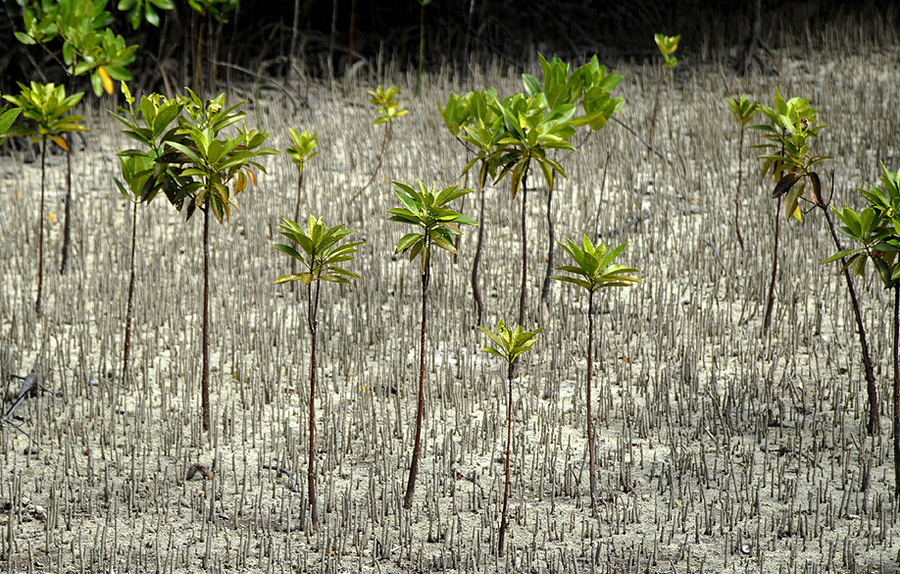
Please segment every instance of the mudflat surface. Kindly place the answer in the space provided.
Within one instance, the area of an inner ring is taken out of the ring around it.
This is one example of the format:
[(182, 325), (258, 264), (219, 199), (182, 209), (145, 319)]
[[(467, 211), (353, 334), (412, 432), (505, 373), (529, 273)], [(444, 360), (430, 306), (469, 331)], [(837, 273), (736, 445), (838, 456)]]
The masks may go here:
[[(515, 381), (510, 527), (506, 556), (496, 555), (506, 433), (504, 367), (480, 349), (488, 342), (476, 328), (469, 282), (476, 232), (466, 229), (458, 262), (437, 255), (430, 290), (423, 456), (412, 510), (401, 509), (414, 429), (420, 304), (418, 267), (392, 255), (393, 245), (407, 230), (384, 217), (395, 202), (389, 180), (457, 183), (466, 150), (445, 132), (435, 102), (463, 89), (428, 77), (422, 98), (414, 97), (404, 75), (384, 80), (405, 87), (399, 99), (411, 113), (397, 121), (384, 168), (349, 211), (344, 205), (370, 177), (381, 148), (383, 126), (372, 126), (364, 85), (305, 85), (309, 106), (296, 106), (274, 91), (248, 107), (247, 123), (273, 132), (268, 144), (282, 150), (289, 142), (287, 126), (318, 132), (320, 154), (308, 163), (299, 212), (350, 226), (366, 243), (348, 267), (363, 277), (353, 285), (322, 288), (316, 451), (320, 526), (311, 531), (306, 499), (308, 342), (304, 291), (271, 283), (291, 266), (272, 246), (280, 217), (294, 217), (297, 173), (287, 156), (266, 157), (257, 185), (240, 196), (232, 220), (211, 230), (212, 430), (201, 432), (199, 413), (201, 267), (200, 218), (186, 222), (162, 198), (137, 210), (136, 286), (132, 365), (123, 379), (121, 362), (132, 210), (115, 189), (116, 149), (131, 146), (105, 110), (91, 110), (73, 160), (72, 257), (67, 275), (58, 274), (66, 157), (52, 154), (48, 163), (43, 316), (34, 316), (40, 164), (0, 157), (0, 372), (10, 393), (38, 360), (46, 392), (25, 402), (0, 432), (0, 568), (15, 572), (336, 572), (480, 571), (563, 572), (897, 572), (900, 540), (890, 441), (890, 301), (876, 280), (857, 281), (879, 382), (882, 433), (865, 435), (865, 391), (857, 337), (843, 279), (822, 263), (835, 249), (820, 212), (806, 212), (803, 223), (782, 220), (773, 325), (761, 336), (773, 246), (775, 209), (770, 181), (759, 176), (758, 135), (747, 133), (740, 163), (738, 126), (723, 99), (744, 93), (771, 106), (777, 86), (785, 96), (809, 97), (826, 127), (812, 152), (833, 157), (821, 169), (836, 206), (861, 204), (855, 189), (877, 183), (881, 166), (900, 169), (899, 53), (895, 46), (858, 54), (774, 55), (780, 76), (736, 77), (723, 65), (685, 65), (662, 87), (653, 144), (668, 160), (661, 160), (618, 124), (575, 138), (579, 151), (558, 154), (569, 179), (558, 178), (551, 209), (557, 238), (591, 235), (611, 243), (630, 242), (619, 260), (639, 269), (643, 284), (597, 297), (597, 343), (593, 389), (600, 498), (595, 513), (590, 508), (585, 432), (586, 296), (556, 283), (545, 307), (539, 299), (548, 250), (547, 193), (534, 176), (527, 198), (529, 327), (546, 326)], [(489, 324), (515, 319), (521, 270), (520, 200), (503, 184), (487, 188), (482, 280)], [(648, 139), (658, 68), (621, 65), (622, 121)], [(522, 87), (515, 75), (478, 74), (470, 88), (496, 86), (502, 96)], [(743, 251), (734, 234), (735, 193), (739, 197)], [(473, 194), (456, 206), (475, 218), (478, 204)], [(185, 479), (197, 462), (210, 469)]]

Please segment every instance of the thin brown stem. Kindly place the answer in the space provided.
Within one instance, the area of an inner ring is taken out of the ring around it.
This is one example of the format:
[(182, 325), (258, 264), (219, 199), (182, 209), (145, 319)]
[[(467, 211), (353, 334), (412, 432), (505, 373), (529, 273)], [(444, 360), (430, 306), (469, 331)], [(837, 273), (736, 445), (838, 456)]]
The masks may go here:
[(596, 486), (596, 476), (595, 453), (592, 410), (592, 396), (591, 392), (592, 382), (593, 358), (594, 334), (593, 305), (594, 291), (591, 290), (589, 296), (588, 318), (589, 320), (589, 336), (587, 354), (586, 406), (587, 410), (587, 435), (589, 455), (589, 478), (591, 502), (591, 507), (596, 515), (596, 506), (597, 497)]
[[(865, 329), (860, 309), (858, 298), (850, 272), (847, 267), (845, 258), (841, 258), (841, 263), (852, 305), (859, 335), (864, 371), (867, 385), (868, 413), (866, 428), (868, 435), (873, 436), (879, 434), (880, 427), (879, 416), (878, 394), (873, 365), (871, 358)], [(842, 251), (843, 247), (838, 237), (832, 220), (827, 205), (820, 200), (816, 203), (823, 211), (828, 227), (837, 250)]]
[(122, 378), (123, 384), (125, 383), (128, 371), (131, 342), (132, 323), (133, 313), (133, 298), (135, 278), (135, 255), (136, 233), (136, 223), (137, 201), (132, 203), (132, 220), (129, 280), (127, 293), (126, 312), (124, 341), (123, 346), (123, 355)]
[(512, 393), (512, 382), (514, 377), (515, 367), (514, 363), (509, 363), (507, 379), (508, 386), (507, 409), (507, 437), (505, 455), (505, 478), (501, 520), (499, 535), (498, 553), (501, 557), (504, 553), (506, 532), (508, 527), (508, 501), (510, 478), (511, 435), (512, 431), (512, 406), (513, 402)]
[(771, 319), (775, 298), (775, 284), (777, 275), (778, 261), (778, 251), (780, 235), (781, 210), (782, 200), (779, 196), (775, 213), (775, 230), (772, 265), (772, 270), (768, 292), (767, 302), (767, 306), (765, 314), (762, 334), (766, 337), (771, 323)]
[(202, 421), (204, 431), (208, 431), (210, 427), (209, 373), (209, 214), (210, 206), (203, 209), (204, 216), (203, 239), (203, 273), (202, 350), (201, 398), (202, 404)]
[(541, 303), (543, 308), (547, 309), (547, 301), (550, 295), (552, 281), (551, 279), (554, 262), (554, 248), (556, 241), (554, 220), (552, 216), (552, 206), (553, 190), (552, 186), (548, 188), (547, 207), (548, 239), (547, 262), (541, 292)]
[(478, 279), (479, 271), (479, 267), (483, 251), (485, 194), (484, 185), (479, 185), (479, 208), (478, 231), (476, 247), (471, 274), (471, 283), (474, 301), (475, 301), (477, 317), (476, 324), (481, 326), (484, 312), (484, 305)]
[[(424, 415), (424, 387), (425, 365), (425, 351), (427, 308), (427, 288), (429, 280), (430, 265), (426, 265), (422, 275), (422, 299), (420, 355), (417, 410), (415, 436), (407, 487), (403, 507), (409, 510), (412, 506), (420, 451), (422, 422)], [(427, 250), (429, 246), (427, 244), (425, 248)]]
[(518, 319), (518, 324), (523, 325), (525, 318), (527, 282), (527, 229), (526, 225), (527, 193), (527, 176), (523, 176), (522, 181), (522, 188), (521, 192), (522, 198), (521, 224), (522, 244), (522, 270)]
[(892, 407), (893, 423), (892, 429), (893, 439), (893, 449), (895, 473), (895, 498), (900, 500), (900, 284), (896, 284), (894, 288), (893, 341), (893, 403)]
[(71, 133), (66, 133), (67, 148), (66, 153), (67, 166), (66, 179), (66, 192), (64, 206), (63, 239), (61, 254), (60, 274), (65, 274), (67, 266), (68, 255), (70, 243), (70, 222), (72, 179), (72, 151)]
[(387, 124), (385, 135), (382, 142), (381, 150), (378, 162), (370, 178), (364, 186), (358, 190), (347, 204), (346, 207), (346, 211), (350, 208), (356, 199), (373, 183), (383, 164), (392, 136), (392, 128), (390, 120)]
[(319, 300), (319, 286), (317, 282), (315, 297), (312, 297), (312, 287), (307, 288), (308, 302), (308, 324), (311, 340), (310, 383), (309, 408), (309, 442), (308, 465), (308, 494), (311, 517), (311, 522), (313, 530), (317, 529), (318, 523), (315, 481), (315, 406), (317, 351), (317, 311)]
[(41, 314), (41, 300), (43, 277), (43, 239), (44, 217), (45, 191), (45, 172), (46, 156), (47, 136), (42, 137), (41, 158), (41, 193), (39, 215), (39, 232), (38, 255), (38, 276), (37, 293), (35, 305), (35, 312), (39, 317)]
[(734, 222), (736, 234), (742, 251), (744, 250), (744, 241), (740, 229), (740, 223), (739, 219), (740, 213), (740, 203), (742, 183), (742, 175), (743, 153), (742, 151), (744, 138), (744, 126), (742, 125), (740, 130), (739, 149), (739, 175), (737, 187), (735, 195), (735, 209)]

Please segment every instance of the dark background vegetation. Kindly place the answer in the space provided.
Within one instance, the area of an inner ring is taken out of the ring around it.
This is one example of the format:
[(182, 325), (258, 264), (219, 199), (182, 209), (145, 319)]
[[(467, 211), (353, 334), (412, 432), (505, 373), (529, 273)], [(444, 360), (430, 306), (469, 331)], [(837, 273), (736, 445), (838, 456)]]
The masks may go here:
[[(622, 58), (644, 58), (657, 55), (652, 37), (655, 32), (683, 35), (679, 55), (686, 63), (720, 57), (732, 59), (738, 54), (750, 31), (753, 0), (609, 1), (435, 0), (425, 8), (426, 44), (426, 70), (445, 69), (455, 74), (469, 66), (500, 62), (517, 68), (532, 60), (536, 51), (576, 60), (595, 53), (607, 64)], [(371, 0), (244, 0), (220, 29), (210, 20), (206, 28), (213, 32), (208, 49), (215, 50), (215, 59), (270, 77), (287, 77), (292, 70), (288, 57), (294, 44), (294, 72), (297, 77), (323, 78), (348, 71), (371, 73), (391, 64), (405, 69), (417, 65), (420, 7), (416, 0), (375, 1)], [(874, 45), (897, 42), (900, 14), (893, 1), (828, 1), (762, 0), (760, 40), (771, 49), (798, 44), (814, 50), (823, 37), (852, 30), (861, 42)], [(113, 29), (141, 47), (130, 70), (146, 88), (163, 89), (165, 75), (175, 87), (187, 80), (200, 22), (185, 0), (175, 0), (176, 10), (165, 13), (158, 29), (146, 24), (133, 31), (113, 0), (107, 6), (117, 19)], [(0, 92), (15, 91), (15, 82), (33, 79), (62, 81), (62, 71), (40, 47), (19, 45), (12, 32), (22, 28), (20, 0), (4, 0), (0, 21)], [(295, 35), (294, 8), (299, 9)]]

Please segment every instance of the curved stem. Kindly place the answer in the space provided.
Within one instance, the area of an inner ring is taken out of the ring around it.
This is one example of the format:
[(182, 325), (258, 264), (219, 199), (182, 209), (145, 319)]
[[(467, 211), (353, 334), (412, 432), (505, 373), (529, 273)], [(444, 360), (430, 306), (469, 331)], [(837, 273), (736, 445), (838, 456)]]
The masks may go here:
[(390, 142), (392, 138), (392, 129), (391, 122), (388, 121), (384, 138), (383, 139), (380, 155), (377, 165), (370, 178), (364, 186), (358, 190), (347, 204), (345, 209), (349, 209), (357, 198), (373, 183), (383, 164), (388, 148)]
[[(845, 258), (841, 258), (841, 262), (845, 279), (850, 297), (858, 330), (861, 347), (861, 351), (867, 387), (868, 409), (868, 415), (866, 428), (869, 435), (874, 436), (879, 433), (879, 411), (877, 387), (865, 329), (861, 314), (858, 298), (851, 275), (847, 268)], [(827, 205), (820, 200), (816, 203), (823, 211), (833, 240), (838, 251), (844, 250), (836, 232)]]

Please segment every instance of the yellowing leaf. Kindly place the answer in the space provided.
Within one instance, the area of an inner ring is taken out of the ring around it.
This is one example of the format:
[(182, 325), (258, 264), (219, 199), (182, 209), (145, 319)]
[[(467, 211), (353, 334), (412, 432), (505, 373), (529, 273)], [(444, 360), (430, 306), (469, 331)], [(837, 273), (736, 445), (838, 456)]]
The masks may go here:
[(69, 152), (69, 149), (64, 139), (58, 135), (52, 134), (47, 136), (64, 150)]
[(104, 89), (108, 95), (112, 95), (114, 88), (113, 82), (111, 78), (102, 65), (98, 69), (98, 73), (101, 79)]

